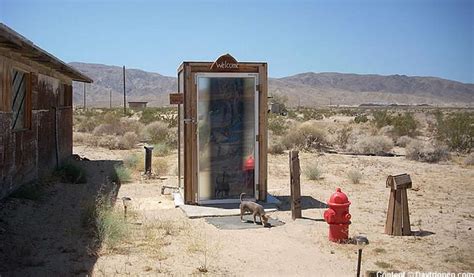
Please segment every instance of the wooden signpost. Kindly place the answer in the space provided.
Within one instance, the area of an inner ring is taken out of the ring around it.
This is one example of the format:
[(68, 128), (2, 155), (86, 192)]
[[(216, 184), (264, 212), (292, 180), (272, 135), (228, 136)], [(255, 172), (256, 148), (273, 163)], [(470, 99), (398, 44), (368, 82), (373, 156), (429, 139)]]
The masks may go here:
[(411, 235), (411, 229), (410, 225), (408, 205), (407, 194), (407, 189), (412, 187), (412, 182), (410, 177), (407, 173), (393, 176), (392, 175), (388, 176), (386, 183), (386, 187), (391, 189), (385, 227), (385, 233), (391, 235), (398, 236), (407, 235)]
[(290, 180), (291, 198), (291, 203), (292, 219), (300, 218), (302, 217), (301, 206), (301, 201), (300, 178), (300, 171), (299, 152), (295, 150), (289, 151)]
[(184, 100), (183, 95), (182, 93), (171, 93), (169, 94), (170, 98), (170, 104), (174, 105), (175, 104), (183, 104)]

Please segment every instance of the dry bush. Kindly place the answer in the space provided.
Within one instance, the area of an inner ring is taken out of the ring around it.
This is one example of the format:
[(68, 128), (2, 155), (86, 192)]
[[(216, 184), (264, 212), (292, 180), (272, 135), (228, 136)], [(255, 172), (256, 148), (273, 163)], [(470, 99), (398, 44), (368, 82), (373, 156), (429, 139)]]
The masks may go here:
[(155, 121), (145, 126), (143, 133), (145, 139), (150, 141), (153, 143), (165, 143), (168, 141), (169, 135), (169, 129), (167, 124), (163, 122), (159, 121)]
[(87, 144), (90, 140), (92, 136), (91, 134), (79, 132), (74, 132), (73, 135), (73, 140), (74, 144)]
[(393, 138), (394, 136), (394, 127), (390, 125), (389, 125), (382, 127), (378, 132), (379, 135), (384, 136), (390, 137)]
[(275, 139), (271, 141), (269, 146), (268, 149), (268, 153), (276, 155), (283, 154), (285, 149), (285, 147), (282, 143), (280, 139)]
[(413, 141), (413, 139), (408, 136), (403, 136), (399, 137), (396, 141), (396, 145), (402, 147), (406, 147), (409, 143)]
[(424, 162), (435, 163), (442, 160), (447, 160), (449, 157), (449, 152), (446, 146), (438, 145), (434, 145), (428, 142), (423, 142), (418, 140), (414, 140), (406, 146), (406, 158), (412, 160), (420, 161)]
[(357, 169), (352, 169), (348, 171), (347, 174), (348, 179), (354, 184), (359, 184), (363, 176), (361, 172)]
[(112, 135), (104, 135), (97, 138), (97, 146), (98, 146), (110, 149), (116, 149), (118, 144), (118, 139), (116, 136)]
[(134, 148), (135, 146), (138, 142), (138, 137), (136, 133), (132, 132), (126, 132), (118, 141), (117, 147), (120, 149), (126, 150)]
[(99, 125), (99, 121), (95, 118), (91, 117), (81, 117), (81, 120), (77, 120), (80, 121), (74, 126), (77, 131), (79, 132), (83, 132), (90, 133)]
[(119, 123), (120, 125), (120, 133), (118, 134), (124, 134), (130, 132), (132, 132), (138, 135), (145, 125), (138, 121), (138, 120), (130, 118), (121, 118)]
[(113, 135), (117, 134), (115, 125), (110, 124), (100, 124), (100, 125), (95, 128), (94, 127), (93, 134), (96, 136), (109, 135)]
[(282, 139), (282, 144), (288, 149), (296, 149), (305, 150), (320, 149), (327, 144), (326, 133), (324, 129), (310, 121), (292, 127), (290, 130)]
[(464, 160), (464, 164), (467, 165), (474, 165), (474, 153), (470, 153)]
[(138, 171), (140, 172), (144, 171), (144, 155), (142, 155), (138, 153), (135, 153), (127, 156), (123, 159), (123, 163), (125, 167), (130, 169), (134, 171)]
[(354, 144), (349, 145), (349, 149), (355, 153), (364, 154), (373, 154), (378, 155), (389, 152), (393, 147), (393, 141), (389, 137), (383, 136), (359, 136)]
[(304, 173), (309, 180), (318, 180), (322, 178), (322, 173), (323, 173), (317, 162), (313, 162), (311, 163), (305, 167), (304, 172)]
[(158, 157), (162, 156), (166, 156), (170, 154), (171, 150), (168, 144), (164, 143), (159, 143), (152, 146), (154, 147), (153, 151), (153, 155)]
[(336, 130), (336, 134), (335, 143), (341, 147), (343, 149), (345, 149), (349, 140), (350, 137), (353, 129), (352, 128), (351, 126), (344, 126), (343, 128), (337, 131)]
[(154, 174), (159, 176), (168, 175), (169, 165), (166, 159), (162, 158), (154, 157), (152, 161), (152, 169)]

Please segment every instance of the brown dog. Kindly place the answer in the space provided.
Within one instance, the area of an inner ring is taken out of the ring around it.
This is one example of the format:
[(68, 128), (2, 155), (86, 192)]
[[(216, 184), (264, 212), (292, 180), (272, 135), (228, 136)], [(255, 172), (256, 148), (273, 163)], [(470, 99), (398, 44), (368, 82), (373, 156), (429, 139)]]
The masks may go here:
[(246, 212), (251, 212), (253, 216), (253, 220), (254, 224), (257, 224), (256, 219), (257, 215), (258, 215), (263, 226), (265, 227), (268, 223), (269, 216), (266, 215), (263, 206), (257, 203), (249, 201), (243, 201), (242, 197), (246, 194), (245, 193), (241, 193), (240, 198), (240, 213), (241, 221), (243, 222), (247, 222), (243, 220), (243, 214)]

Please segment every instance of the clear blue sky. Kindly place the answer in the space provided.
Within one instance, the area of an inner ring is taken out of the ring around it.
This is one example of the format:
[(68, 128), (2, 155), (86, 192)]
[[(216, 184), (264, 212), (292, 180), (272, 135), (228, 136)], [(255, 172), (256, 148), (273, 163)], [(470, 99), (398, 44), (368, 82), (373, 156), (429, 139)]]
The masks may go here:
[(94, 1), (50, 1), (0, 0), (0, 20), (51, 53), (68, 62), (75, 61), (120, 65), (152, 71), (175, 77), (178, 65), (184, 60), (213, 60), (221, 54), (229, 52), (240, 61), (268, 61), (270, 77), (280, 77), (308, 71), (415, 75), (420, 76), (433, 76), (474, 83), (474, 1), (437, 0), (307, 1), (196, 1), (114, 1), (110, 0)]

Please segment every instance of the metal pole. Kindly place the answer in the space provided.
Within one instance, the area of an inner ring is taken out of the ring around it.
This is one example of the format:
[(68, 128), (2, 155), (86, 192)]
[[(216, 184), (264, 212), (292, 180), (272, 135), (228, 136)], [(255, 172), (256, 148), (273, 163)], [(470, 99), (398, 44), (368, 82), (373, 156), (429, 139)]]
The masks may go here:
[(362, 249), (358, 249), (358, 257), (357, 272), (357, 277), (360, 277), (361, 260), (362, 253)]
[(84, 110), (86, 110), (86, 84), (84, 81), (83, 86), (83, 102)]
[(124, 116), (126, 113), (126, 90), (125, 75), (125, 66), (123, 66), (123, 85), (124, 101)]

